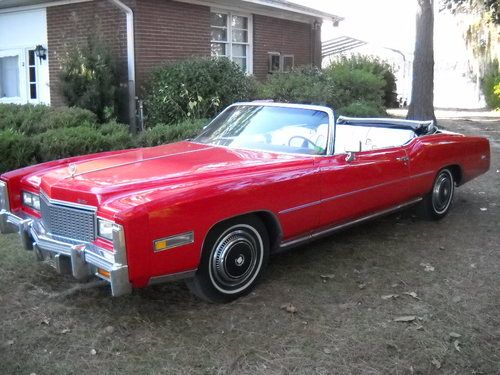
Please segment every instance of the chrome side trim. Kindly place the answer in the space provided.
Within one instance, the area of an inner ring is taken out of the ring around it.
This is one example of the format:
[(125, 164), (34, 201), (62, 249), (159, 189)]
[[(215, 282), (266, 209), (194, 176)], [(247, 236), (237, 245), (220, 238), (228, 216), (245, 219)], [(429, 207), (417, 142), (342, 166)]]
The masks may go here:
[(410, 206), (424, 199), (421, 197), (410, 201), (366, 216), (356, 219), (355, 220), (331, 227), (299, 238), (283, 242), (280, 246), (280, 249), (284, 249), (293, 246), (299, 245), (306, 242), (314, 240), (332, 233), (363, 222), (397, 211), (408, 206)]
[(304, 204), (290, 208), (283, 210), (278, 212), (278, 214), (284, 214), (299, 210), (303, 209), (320, 204), (325, 200), (319, 200), (317, 201), (316, 201)]
[(197, 269), (193, 269), (195, 270), (191, 270), (178, 273), (152, 277), (149, 279), (148, 286), (153, 285), (169, 282), (175, 281), (182, 280), (194, 277), (197, 271)]
[(433, 171), (429, 171), (421, 173), (415, 175), (398, 179), (364, 188), (352, 191), (329, 197), (319, 200), (307, 203), (297, 206), (285, 209), (278, 212), (278, 214), (285, 214), (299, 210), (303, 209), (329, 201), (334, 200), (353, 195), (358, 193), (375, 189), (381, 187), (396, 183), (403, 182), (403, 181), (421, 177), (431, 174), (436, 173)]

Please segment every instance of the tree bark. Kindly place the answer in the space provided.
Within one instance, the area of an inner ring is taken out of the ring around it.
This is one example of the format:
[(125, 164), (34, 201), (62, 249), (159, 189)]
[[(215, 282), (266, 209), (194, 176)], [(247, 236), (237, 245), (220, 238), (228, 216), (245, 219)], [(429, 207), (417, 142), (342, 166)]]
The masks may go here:
[(434, 98), (434, 64), (433, 35), (434, 17), (433, 12), (434, 0), (417, 0), (418, 4), (416, 22), (416, 39), (413, 66), (413, 75), (411, 100), (407, 116), (408, 119), (421, 120), (432, 120), (436, 121), (433, 104)]

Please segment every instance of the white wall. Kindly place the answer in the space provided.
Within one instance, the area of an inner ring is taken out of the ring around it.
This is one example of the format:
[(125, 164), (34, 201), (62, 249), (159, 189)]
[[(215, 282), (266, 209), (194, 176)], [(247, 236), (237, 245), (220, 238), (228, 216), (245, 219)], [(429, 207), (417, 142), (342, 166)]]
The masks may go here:
[[(45, 61), (36, 57), (37, 71), (37, 86), (38, 100), (30, 100), (29, 92), (28, 61), (28, 50), (33, 49), (39, 44), (47, 49), (47, 32), (46, 9), (37, 9), (34, 10), (18, 12), (0, 13), (0, 56), (19, 55), (20, 89), (20, 97), (14, 100), (10, 100), (11, 102), (26, 103), (28, 102), (50, 104), (48, 57)], [(0, 102), (10, 101), (8, 99), (1, 99)]]

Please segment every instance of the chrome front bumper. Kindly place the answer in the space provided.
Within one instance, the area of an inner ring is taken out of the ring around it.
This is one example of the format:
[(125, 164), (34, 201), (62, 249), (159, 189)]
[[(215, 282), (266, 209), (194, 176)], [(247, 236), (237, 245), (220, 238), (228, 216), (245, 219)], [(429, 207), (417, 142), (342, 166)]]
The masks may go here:
[[(71, 274), (77, 279), (83, 281), (94, 275), (110, 282), (113, 297), (130, 293), (132, 288), (129, 278), (124, 233), (122, 226), (115, 224), (113, 231), (113, 251), (106, 250), (90, 243), (79, 243), (73, 240), (54, 236), (46, 232), (39, 220), (19, 217), (4, 209), (0, 210), (0, 234), (19, 232), (23, 247), (28, 250), (34, 250), (37, 260), (41, 261), (48, 260), (60, 274)], [(98, 268), (109, 273), (109, 277), (99, 273)]]

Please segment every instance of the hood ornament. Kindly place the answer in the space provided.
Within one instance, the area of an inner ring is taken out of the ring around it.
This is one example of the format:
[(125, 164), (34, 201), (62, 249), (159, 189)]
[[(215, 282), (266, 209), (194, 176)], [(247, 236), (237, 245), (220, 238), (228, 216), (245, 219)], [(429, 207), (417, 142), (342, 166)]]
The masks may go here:
[(72, 163), (70, 163), (68, 167), (69, 174), (72, 179), (75, 175), (77, 170), (77, 168), (76, 164)]

